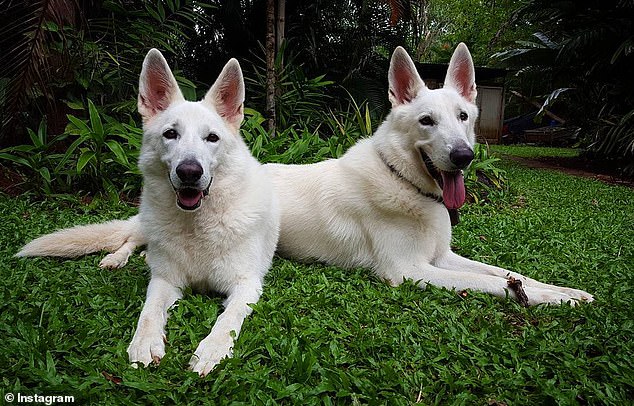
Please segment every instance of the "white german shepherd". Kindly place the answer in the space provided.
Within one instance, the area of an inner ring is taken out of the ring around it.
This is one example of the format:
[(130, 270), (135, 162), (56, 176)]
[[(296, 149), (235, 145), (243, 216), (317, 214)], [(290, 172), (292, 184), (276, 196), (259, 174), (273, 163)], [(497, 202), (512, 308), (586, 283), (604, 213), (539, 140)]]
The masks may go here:
[[(252, 311), (249, 304), (257, 302), (261, 294), (264, 276), (271, 264), (279, 234), (279, 210), (268, 171), (251, 154), (238, 133), (243, 116), (244, 86), (241, 68), (235, 58), (229, 61), (203, 100), (199, 102), (186, 102), (161, 52), (151, 49), (145, 58), (140, 78), (138, 108), (143, 119), (144, 133), (139, 165), (145, 179), (139, 214), (130, 222), (114, 222), (94, 228), (86, 227), (63, 233), (61, 239), (75, 249), (83, 245), (89, 251), (95, 242), (84, 240), (89, 234), (109, 244), (118, 239), (123, 242), (128, 234), (139, 233), (147, 245), (147, 261), (151, 269), (151, 277), (144, 306), (132, 341), (128, 348), (130, 362), (143, 364), (158, 363), (165, 353), (165, 327), (168, 309), (182, 296), (181, 289), (189, 285), (197, 290), (213, 290), (226, 295), (225, 310), (218, 318), (209, 335), (201, 341), (190, 362), (190, 368), (204, 377), (224, 357), (231, 355), (233, 343), (232, 330), (238, 336), (245, 317)], [(40, 243), (36, 240), (24, 248), (17, 256), (34, 255), (34, 248), (40, 253)], [(127, 239), (129, 249), (142, 241)]]
[(465, 198), (462, 170), (473, 160), (474, 126), (477, 116), (475, 75), (471, 54), (462, 42), (453, 53), (442, 89), (431, 90), (426, 87), (409, 55), (399, 46), (392, 55), (389, 72), (389, 96), (393, 109), (371, 138), (362, 140), (348, 150), (342, 158), (309, 165), (268, 165), (282, 209), (281, 231), (278, 251), (284, 256), (303, 260), (312, 259), (344, 267), (368, 267), (392, 285), (398, 285), (406, 279), (416, 282), (423, 288), (428, 284), (458, 290), (470, 289), (489, 293), (501, 297), (518, 295), (509, 286), (510, 277), (522, 282), (529, 304), (590, 301), (594, 298), (584, 291), (545, 284), (507, 270), (464, 258), (450, 251), (451, 227), (448, 209), (456, 209), (463, 205)]
[[(423, 288), (429, 284), (456, 290), (470, 289), (489, 293), (501, 297), (519, 297), (515, 289), (510, 289), (509, 278), (521, 281), (529, 304), (592, 301), (593, 296), (581, 290), (545, 284), (513, 272), (464, 258), (452, 252), (450, 247), (451, 229), (448, 210), (460, 207), (466, 199), (462, 171), (473, 160), (474, 126), (477, 116), (475, 74), (471, 56), (466, 46), (460, 43), (452, 56), (443, 89), (429, 90), (417, 73), (414, 63), (403, 48), (398, 47), (392, 55), (389, 72), (389, 96), (393, 109), (373, 136), (357, 143), (341, 158), (308, 165), (267, 164), (281, 207), (281, 225), (278, 252), (284, 256), (301, 260), (315, 260), (343, 267), (367, 267), (394, 286), (406, 279), (414, 281)], [(102, 260), (102, 267), (123, 267), (133, 249), (144, 242), (143, 220), (134, 217), (128, 220), (64, 230), (38, 239), (27, 245), (19, 255), (75, 256), (100, 250), (114, 252)], [(103, 238), (102, 229), (111, 229), (113, 238)]]

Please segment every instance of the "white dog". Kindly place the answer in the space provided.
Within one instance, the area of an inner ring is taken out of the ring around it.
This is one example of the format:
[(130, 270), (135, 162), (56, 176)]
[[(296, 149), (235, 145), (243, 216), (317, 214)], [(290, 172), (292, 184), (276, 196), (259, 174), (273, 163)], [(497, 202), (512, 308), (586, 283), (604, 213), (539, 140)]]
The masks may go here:
[(145, 127), (139, 164), (144, 178), (144, 184), (139, 215), (129, 222), (112, 222), (95, 227), (85, 226), (67, 230), (52, 239), (48, 235), (25, 246), (18, 256), (31, 256), (35, 250), (46, 255), (51, 252), (37, 250), (49, 243), (63, 241), (69, 251), (82, 245), (87, 252), (94, 248), (95, 235), (107, 245), (133, 231), (145, 237), (141, 241), (127, 240), (125, 249), (132, 249), (139, 242), (147, 243), (147, 261), (151, 269), (151, 277), (144, 306), (128, 352), (130, 361), (147, 365), (153, 361), (158, 364), (165, 353), (164, 334), (168, 308), (182, 296), (181, 289), (189, 285), (198, 290), (213, 290), (227, 295), (224, 312), (219, 316), (209, 335), (201, 341), (190, 362), (191, 369), (204, 377), (222, 358), (231, 355), (233, 343), (232, 332), (238, 335), (245, 317), (252, 311), (249, 304), (257, 302), (261, 294), (264, 276), (271, 264), (279, 233), (279, 208), (272, 190), (271, 177), (250, 153), (239, 134), (239, 127), (243, 117), (244, 85), (241, 69), (235, 58), (229, 61), (203, 100), (197, 103), (185, 101), (165, 60), (158, 50), (153, 49), (146, 55), (140, 79), (138, 106)]
[(464, 258), (450, 251), (451, 227), (448, 209), (458, 209), (465, 201), (465, 192), (462, 171), (473, 160), (474, 126), (477, 116), (475, 74), (471, 56), (465, 44), (460, 44), (452, 55), (443, 89), (431, 90), (426, 87), (409, 56), (403, 48), (398, 47), (392, 55), (389, 73), (389, 96), (393, 109), (371, 138), (359, 141), (340, 158), (309, 165), (269, 165), (282, 210), (281, 232), (278, 250), (282, 255), (303, 260), (312, 259), (344, 267), (365, 267), (395, 286), (407, 279), (417, 282), (423, 288), (428, 284), (458, 290), (470, 289), (489, 293), (501, 297), (517, 297), (516, 291), (508, 287), (518, 280), (522, 281), (528, 304), (591, 301), (594, 297), (583, 291), (544, 284), (510, 271)]
[[(450, 251), (451, 229), (449, 212), (464, 204), (465, 192), (462, 171), (473, 160), (474, 127), (477, 116), (475, 74), (471, 56), (465, 44), (459, 44), (452, 56), (443, 89), (430, 90), (425, 86), (408, 54), (399, 46), (392, 55), (389, 72), (389, 96), (393, 109), (373, 136), (357, 143), (341, 158), (308, 165), (267, 164), (281, 207), (281, 224), (278, 250), (283, 256), (303, 260), (315, 260), (343, 267), (367, 267), (394, 286), (411, 279), (423, 288), (429, 284), (456, 290), (470, 289), (489, 293), (501, 297), (508, 295), (529, 304), (593, 301), (592, 295), (580, 290), (545, 284), (510, 271), (464, 258)], [(103, 249), (113, 252), (103, 260), (102, 266), (122, 267), (135, 246), (143, 243), (144, 237), (134, 217), (124, 222), (114, 223), (119, 234), (116, 241), (109, 241), (91, 232), (80, 247), (72, 247), (53, 233), (49, 241), (26, 253), (33, 255), (78, 255)]]

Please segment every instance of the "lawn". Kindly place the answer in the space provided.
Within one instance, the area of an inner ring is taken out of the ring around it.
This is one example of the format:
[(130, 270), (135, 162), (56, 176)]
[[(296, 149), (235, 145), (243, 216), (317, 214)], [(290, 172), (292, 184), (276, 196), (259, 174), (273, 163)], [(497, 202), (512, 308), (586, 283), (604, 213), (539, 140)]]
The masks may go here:
[(549, 157), (559, 157), (570, 158), (579, 156), (580, 150), (571, 148), (547, 147), (523, 145), (491, 145), (490, 148), (493, 152), (502, 155), (507, 154), (513, 156), (524, 158)]
[[(304, 265), (277, 257), (266, 280), (265, 294), (245, 323), (232, 359), (223, 361), (205, 380), (184, 369), (197, 344), (209, 331), (221, 309), (221, 299), (188, 292), (172, 311), (167, 327), (167, 354), (158, 367), (134, 369), (128, 365), (126, 352), (143, 302), (149, 273), (142, 258), (136, 254), (125, 269), (113, 271), (98, 269), (100, 254), (73, 260), (12, 258), (20, 246), (32, 238), (60, 227), (129, 216), (137, 210), (123, 204), (113, 205), (97, 201), (88, 206), (73, 198), (58, 196), (40, 202), (28, 196), (14, 198), (0, 195), (0, 270), (3, 282), (0, 292), (0, 394), (73, 395), (77, 404), (336, 404), (568, 404), (627, 404), (634, 398), (634, 190), (546, 170), (528, 169), (506, 160), (501, 163), (509, 178), (510, 192), (496, 202), (463, 208), (460, 224), (454, 228), (454, 244), (461, 255), (516, 270), (542, 281), (584, 289), (594, 294), (596, 302), (574, 308), (545, 306), (524, 308), (511, 301), (471, 292), (465, 295), (433, 287), (423, 292), (409, 283), (393, 289), (363, 270), (345, 270), (319, 265)], [(497, 152), (515, 153), (498, 147)]]

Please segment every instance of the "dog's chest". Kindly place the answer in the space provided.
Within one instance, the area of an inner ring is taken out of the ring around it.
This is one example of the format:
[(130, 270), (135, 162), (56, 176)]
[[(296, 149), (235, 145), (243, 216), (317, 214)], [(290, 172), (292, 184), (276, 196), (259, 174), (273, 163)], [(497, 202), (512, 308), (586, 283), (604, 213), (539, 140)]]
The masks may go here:
[[(148, 242), (148, 259), (153, 273), (157, 271), (172, 279), (179, 285), (192, 287), (197, 290), (212, 290), (224, 293), (240, 279), (242, 270), (230, 266), (236, 262), (234, 257), (239, 254), (235, 248), (244, 240), (246, 227), (243, 220), (225, 213), (201, 213), (194, 216), (175, 216), (168, 221), (155, 221), (154, 227), (150, 226)], [(150, 261), (156, 257), (162, 260), (162, 264), (157, 264)]]

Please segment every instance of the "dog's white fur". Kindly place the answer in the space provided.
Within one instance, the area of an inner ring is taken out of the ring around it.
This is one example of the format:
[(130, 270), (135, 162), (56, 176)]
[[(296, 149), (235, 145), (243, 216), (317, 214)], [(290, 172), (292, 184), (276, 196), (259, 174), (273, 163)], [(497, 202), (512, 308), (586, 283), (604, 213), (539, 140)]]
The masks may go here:
[[(244, 318), (253, 311), (249, 305), (258, 301), (262, 290), (264, 276), (271, 264), (279, 233), (279, 210), (268, 172), (250, 153), (239, 134), (239, 125), (243, 118), (244, 83), (240, 67), (235, 58), (229, 61), (203, 100), (199, 102), (186, 102), (167, 64), (160, 52), (154, 49), (146, 56), (141, 74), (139, 92), (139, 110), (144, 120), (144, 134), (139, 164), (144, 178), (144, 184), (139, 215), (128, 221), (116, 221), (94, 226), (81, 226), (43, 237), (28, 244), (18, 255), (27, 256), (36, 252), (46, 255), (56, 254), (45, 247), (64, 239), (66, 253), (79, 254), (105, 248), (119, 250), (104, 259), (102, 266), (122, 266), (138, 243), (147, 243), (147, 261), (151, 269), (151, 277), (144, 306), (133, 338), (128, 348), (130, 362), (143, 364), (158, 363), (165, 353), (164, 334), (168, 308), (182, 296), (181, 289), (188, 286), (201, 291), (212, 290), (227, 295), (224, 312), (219, 316), (209, 335), (200, 342), (190, 362), (190, 369), (204, 376), (223, 358), (231, 355), (234, 338), (239, 334)], [(184, 186), (177, 172), (178, 165), (186, 161), (199, 163), (202, 173), (195, 186), (185, 185), (202, 190), (210, 184), (207, 197), (201, 198), (199, 207), (185, 210), (177, 206), (175, 192)], [(172, 129), (177, 131), (177, 138), (169, 139), (162, 135)], [(86, 240), (86, 235), (99, 234), (99, 242)], [(146, 238), (135, 240), (134, 231)], [(212, 132), (218, 139), (206, 139)]]
[[(267, 164), (281, 207), (281, 228), (278, 250), (282, 255), (302, 260), (316, 260), (344, 267), (365, 267), (395, 286), (407, 279), (415, 282), (423, 288), (429, 284), (456, 290), (470, 289), (489, 293), (501, 297), (517, 295), (508, 286), (509, 275), (522, 281), (530, 304), (593, 301), (592, 295), (581, 290), (545, 284), (508, 270), (463, 258), (450, 250), (451, 232), (450, 220), (446, 207), (421, 192), (440, 196), (444, 192), (424, 164), (420, 151), (424, 151), (439, 171), (455, 171), (456, 167), (449, 156), (458, 147), (472, 148), (475, 142), (474, 127), (477, 116), (475, 75), (471, 56), (465, 44), (460, 44), (452, 56), (443, 89), (430, 90), (426, 87), (405, 49), (398, 47), (393, 54), (388, 77), (392, 110), (373, 136), (359, 142), (340, 158), (309, 165)], [(65, 233), (81, 233), (81, 238), (91, 242), (89, 246), (113, 251), (110, 244), (86, 226), (56, 233), (34, 241), (24, 248), (21, 255), (49, 255), (70, 256), (83, 255), (87, 250), (65, 244)], [(122, 235), (119, 248), (103, 260), (102, 266), (122, 266), (136, 245), (142, 244), (144, 238), (135, 216), (130, 219)], [(420, 120), (427, 115), (435, 125), (423, 125)]]

